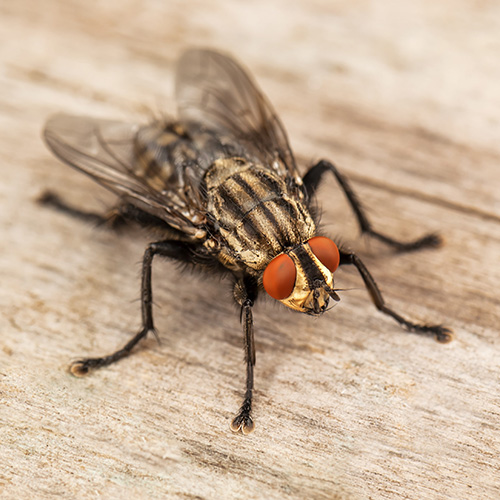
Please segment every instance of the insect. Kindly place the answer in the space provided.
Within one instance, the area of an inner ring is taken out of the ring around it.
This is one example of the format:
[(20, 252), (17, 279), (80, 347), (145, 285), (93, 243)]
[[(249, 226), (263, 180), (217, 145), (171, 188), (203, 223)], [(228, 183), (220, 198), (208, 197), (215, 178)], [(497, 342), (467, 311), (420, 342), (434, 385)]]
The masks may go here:
[(410, 242), (402, 242), (375, 231), (346, 178), (328, 161), (322, 159), (301, 178), (284, 127), (267, 99), (244, 69), (232, 57), (210, 50), (190, 50), (178, 62), (176, 89), (178, 119), (174, 121), (160, 120), (141, 126), (112, 121), (58, 114), (49, 119), (43, 132), (47, 145), (59, 159), (86, 174), (118, 196), (117, 207), (107, 216), (77, 210), (49, 192), (42, 201), (77, 216), (101, 222), (107, 220), (134, 221), (159, 233), (159, 239), (148, 245), (143, 255), (141, 293), (142, 328), (124, 347), (107, 356), (77, 360), (70, 367), (73, 374), (82, 375), (126, 357), (139, 342), (155, 330), (152, 307), (152, 262), (156, 255), (227, 275), (234, 282), (233, 297), (240, 309), (245, 351), (246, 383), (243, 402), (231, 425), (232, 430), (248, 434), (253, 430), (252, 403), (255, 358), (254, 329), (252, 309), (262, 291), (289, 308), (313, 316), (319, 316), (326, 311), (330, 300), (341, 300), (334, 286), (334, 273), (339, 266), (352, 265), (357, 269), (376, 308), (412, 332), (434, 336), (441, 343), (452, 339), (452, 330), (440, 325), (427, 325), (413, 322), (388, 307), (371, 274), (358, 256), (320, 232), (313, 205), (317, 188), (327, 173), (333, 174), (354, 212), (362, 232), (381, 241), (401, 252), (440, 245), (439, 236), (431, 234)]

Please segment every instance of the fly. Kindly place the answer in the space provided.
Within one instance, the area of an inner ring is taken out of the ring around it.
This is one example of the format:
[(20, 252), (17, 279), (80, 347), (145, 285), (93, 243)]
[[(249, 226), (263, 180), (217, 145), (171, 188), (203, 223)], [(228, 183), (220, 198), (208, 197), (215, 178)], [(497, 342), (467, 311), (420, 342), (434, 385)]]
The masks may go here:
[(179, 118), (175, 121), (158, 120), (142, 127), (115, 121), (59, 114), (49, 118), (44, 130), (44, 138), (49, 148), (59, 159), (87, 175), (118, 196), (118, 202), (111, 214), (103, 215), (80, 211), (66, 204), (54, 194), (47, 193), (42, 201), (77, 216), (96, 221), (134, 221), (161, 234), (160, 240), (148, 244), (143, 257), (141, 292), (142, 328), (124, 347), (107, 356), (81, 359), (71, 364), (71, 373), (80, 376), (128, 356), (136, 345), (150, 333), (156, 334), (153, 320), (151, 271), (154, 257), (161, 256), (227, 275), (233, 282), (233, 296), (241, 311), (246, 367), (246, 383), (243, 403), (230, 428), (247, 434), (253, 431), (252, 408), (255, 356), (252, 308), (262, 291), (291, 309), (317, 317), (326, 311), (330, 300), (341, 300), (334, 285), (334, 273), (339, 266), (352, 265), (357, 269), (376, 308), (412, 332), (434, 336), (441, 343), (452, 339), (452, 330), (440, 325), (429, 325), (413, 322), (388, 307), (371, 274), (358, 256), (321, 232), (313, 205), (317, 188), (327, 173), (333, 174), (354, 212), (362, 232), (400, 251), (410, 251), (440, 245), (440, 238), (433, 234), (408, 242), (402, 242), (375, 231), (348, 181), (330, 161), (322, 160), (300, 175), (282, 123), (267, 99), (242, 67), (231, 57), (209, 50), (190, 50), (181, 58), (177, 68), (176, 91)]

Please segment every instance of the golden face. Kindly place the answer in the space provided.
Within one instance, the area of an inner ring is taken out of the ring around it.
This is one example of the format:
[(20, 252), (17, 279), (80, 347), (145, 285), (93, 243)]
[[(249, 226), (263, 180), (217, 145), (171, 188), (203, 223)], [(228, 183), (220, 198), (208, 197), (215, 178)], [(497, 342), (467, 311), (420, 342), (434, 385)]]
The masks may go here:
[[(305, 271), (298, 261), (293, 259), (297, 270), (294, 288), (290, 296), (279, 301), (294, 310), (307, 313), (319, 314), (315, 311), (322, 312), (328, 307), (329, 295), (322, 287), (311, 289)], [(324, 281), (330, 290), (333, 286), (333, 275), (313, 254), (311, 257), (323, 277)]]
[(315, 237), (288, 252), (280, 254), (269, 263), (263, 275), (263, 285), (268, 294), (290, 308), (302, 312), (313, 315), (320, 315), (326, 310), (330, 297), (337, 301), (340, 299), (333, 289), (333, 272), (337, 269), (340, 259), (338, 249), (333, 241), (325, 237)]

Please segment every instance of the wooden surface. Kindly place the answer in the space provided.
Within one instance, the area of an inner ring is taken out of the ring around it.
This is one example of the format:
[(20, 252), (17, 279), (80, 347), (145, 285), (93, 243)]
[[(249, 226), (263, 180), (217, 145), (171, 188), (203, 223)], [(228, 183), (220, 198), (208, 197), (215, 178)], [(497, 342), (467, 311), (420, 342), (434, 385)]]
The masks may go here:
[[(500, 6), (492, 1), (332, 2), (325, 0), (258, 2), (137, 1), (104, 2), (19, 0), (0, 4), (0, 270), (2, 278), (0, 289), (0, 498), (128, 498), (497, 499), (500, 485), (500, 337), (499, 332), (500, 228)], [(46, 187), (63, 191), (75, 204), (101, 209), (111, 202), (106, 193), (50, 156), (39, 136), (46, 116), (61, 111), (135, 120), (159, 109), (174, 113), (173, 72), (175, 59), (189, 46), (208, 46), (230, 51), (251, 70), (283, 118), (302, 169), (321, 156), (332, 159), (349, 175), (378, 228), (407, 239), (429, 231), (442, 231), (447, 244), (440, 250), (397, 256), (378, 243), (358, 240), (354, 220), (332, 179), (320, 191), (325, 228), (356, 248), (373, 272), (389, 304), (412, 317), (453, 326), (457, 339), (448, 345), (406, 334), (392, 321), (375, 311), (355, 271), (339, 271), (336, 284), (346, 290), (336, 308), (316, 321), (262, 301), (255, 309), (257, 355), (254, 435), (246, 437), (230, 433), (229, 422), (240, 403), (244, 381), (240, 327), (228, 284), (181, 273), (167, 261), (154, 266), (155, 313), (162, 344), (151, 339), (131, 358), (80, 380), (65, 372), (69, 360), (83, 354), (102, 354), (124, 343), (139, 326), (139, 264), (147, 238), (134, 231), (120, 235), (100, 231), (36, 205), (33, 200)]]

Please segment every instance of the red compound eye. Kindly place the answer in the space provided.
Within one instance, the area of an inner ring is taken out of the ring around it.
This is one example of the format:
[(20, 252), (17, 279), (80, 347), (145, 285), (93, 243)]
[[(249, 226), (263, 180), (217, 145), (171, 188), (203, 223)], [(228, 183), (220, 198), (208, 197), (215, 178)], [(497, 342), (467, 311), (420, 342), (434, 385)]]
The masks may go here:
[(309, 240), (308, 243), (311, 249), (315, 255), (323, 265), (329, 269), (332, 273), (339, 267), (340, 257), (338, 249), (336, 245), (333, 241), (328, 238), (324, 237), (314, 237)]
[(263, 286), (267, 293), (276, 300), (281, 300), (290, 296), (294, 288), (296, 276), (296, 270), (295, 265), (290, 256), (284, 254), (280, 254), (271, 261), (266, 268), (263, 275)]

